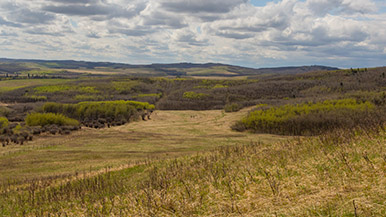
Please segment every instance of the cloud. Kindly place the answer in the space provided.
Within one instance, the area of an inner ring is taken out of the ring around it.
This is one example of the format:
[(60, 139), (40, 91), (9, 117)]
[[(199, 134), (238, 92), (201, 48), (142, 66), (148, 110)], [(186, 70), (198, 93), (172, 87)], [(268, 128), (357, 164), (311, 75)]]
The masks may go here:
[(3, 30), (5, 29), (0, 29), (0, 37), (16, 37), (19, 35), (16, 33), (11, 31)]
[(161, 2), (161, 7), (164, 8), (169, 11), (180, 13), (203, 13), (201, 12), (208, 13), (226, 13), (233, 9), (234, 7), (238, 6), (247, 2), (247, 0), (213, 0), (209, 1), (205, 0), (196, 0), (192, 1), (180, 0), (164, 0), (162, 1)]
[(9, 14), (9, 18), (15, 22), (19, 23), (30, 24), (46, 24), (55, 20), (55, 15), (44, 12), (38, 11), (33, 11), (29, 9), (25, 9), (25, 8), (16, 11), (10, 15)]
[(49, 4), (42, 7), (43, 11), (71, 16), (79, 16), (88, 17), (92, 18), (96, 20), (100, 20), (111, 19), (117, 17), (131, 18), (139, 14), (143, 10), (145, 9), (146, 5), (144, 2), (134, 2), (137, 4), (121, 5), (117, 4), (106, 1), (91, 0), (75, 1), (72, 0), (68, 1), (55, 0), (49, 2), (57, 2), (61, 4)]
[(306, 3), (308, 8), (318, 16), (322, 16), (330, 12), (339, 13), (349, 14), (356, 13), (370, 13), (376, 11), (377, 8), (375, 3), (373, 1), (369, 0), (307, 0)]
[(184, 44), (191, 46), (204, 46), (208, 45), (208, 41), (209, 40), (200, 38), (197, 34), (189, 29), (184, 29), (176, 31), (175, 31), (172, 37), (176, 42)]
[(51, 14), (46, 12), (29, 8), (22, 4), (16, 1), (14, 2), (6, 2), (0, 5), (1, 8), (6, 11), (6, 17), (8, 21), (9, 19), (8, 25), (19, 27), (23, 24), (46, 24), (52, 22), (56, 18), (55, 14)]
[(184, 19), (177, 15), (176, 14), (161, 10), (160, 9), (158, 4), (150, 4), (148, 5), (147, 5), (146, 9), (141, 12), (141, 21), (142, 25), (147, 26), (152, 26), (167, 27), (175, 29), (179, 29), (187, 26), (187, 24)]
[[(312, 64), (327, 63), (338, 66), (361, 65), (360, 57), (364, 60), (363, 64), (378, 63), (383, 65), (386, 49), (386, 30), (379, 27), (386, 26), (386, 13), (376, 9), (384, 6), (384, 2), (377, 0), (273, 0), (260, 7), (253, 6), (249, 0), (120, 0), (5, 0), (0, 2), (0, 39), (3, 45), (0, 56), (18, 56), (28, 58), (56, 58), (110, 61), (121, 61), (133, 63), (170, 62), (185, 61), (238, 63), (254, 67), (282, 64)], [(59, 56), (55, 50), (60, 51)]]
[(8, 21), (3, 18), (0, 16), (0, 26), (2, 25), (16, 27), (20, 27), (23, 25), (14, 22)]

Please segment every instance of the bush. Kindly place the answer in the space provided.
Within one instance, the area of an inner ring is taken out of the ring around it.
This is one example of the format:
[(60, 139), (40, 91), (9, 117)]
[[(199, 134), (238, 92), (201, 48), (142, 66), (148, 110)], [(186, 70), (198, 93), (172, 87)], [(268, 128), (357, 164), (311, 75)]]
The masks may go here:
[(28, 114), (25, 120), (27, 125), (30, 126), (39, 126), (54, 125), (63, 126), (67, 125), (72, 126), (78, 126), (79, 122), (77, 120), (70, 118), (67, 117), (62, 114), (48, 113), (30, 113), (32, 114)]
[(227, 112), (236, 112), (240, 110), (241, 108), (241, 106), (240, 105), (236, 103), (231, 103), (233, 104), (229, 104), (225, 105), (224, 109), (226, 113)]
[(8, 119), (4, 117), (0, 117), (0, 128), (2, 128), (7, 127), (9, 123)]
[(291, 135), (316, 135), (321, 133), (339, 128), (350, 128), (358, 126), (364, 126), (381, 125), (385, 120), (382, 109), (375, 109), (375, 106), (369, 102), (358, 102), (353, 99), (344, 99), (340, 100), (329, 100), (317, 103), (306, 103), (294, 105), (288, 105), (277, 107), (263, 108), (250, 112), (247, 117), (235, 124), (232, 128), (238, 130), (248, 129), (260, 133), (269, 133)]
[(188, 99), (201, 99), (209, 95), (207, 94), (202, 93), (198, 93), (191, 91), (187, 92), (184, 92), (183, 97), (183, 98)]
[(147, 110), (151, 110), (155, 109), (155, 106), (145, 102), (127, 101), (120, 100), (122, 101), (111, 101), (89, 102), (83, 102), (76, 104), (47, 103), (43, 105), (43, 111), (53, 113), (59, 113), (78, 120), (84, 122), (89, 122), (93, 120), (104, 119), (111, 120), (108, 122), (122, 120), (124, 121), (124, 123), (129, 121), (133, 119), (139, 119), (140, 115)]

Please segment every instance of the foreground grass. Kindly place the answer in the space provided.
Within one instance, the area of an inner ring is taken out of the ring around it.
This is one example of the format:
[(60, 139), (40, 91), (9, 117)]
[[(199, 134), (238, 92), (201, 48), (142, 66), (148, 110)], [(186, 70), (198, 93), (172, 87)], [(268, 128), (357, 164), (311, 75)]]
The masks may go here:
[(0, 215), (10, 216), (27, 215), (43, 215), (54, 214), (66, 216), (77, 216), (81, 215), (94, 216), (104, 215), (159, 216), (386, 216), (386, 153), (384, 148), (386, 143), (386, 131), (374, 132), (359, 130), (349, 132), (337, 132), (315, 138), (301, 138), (269, 144), (259, 142), (242, 145), (220, 147), (213, 151), (192, 156), (154, 162), (144, 162), (130, 168), (117, 171), (107, 172), (91, 177), (86, 177), (58, 184), (48, 180), (43, 180), (26, 183), (17, 189), (12, 183), (1, 186)]

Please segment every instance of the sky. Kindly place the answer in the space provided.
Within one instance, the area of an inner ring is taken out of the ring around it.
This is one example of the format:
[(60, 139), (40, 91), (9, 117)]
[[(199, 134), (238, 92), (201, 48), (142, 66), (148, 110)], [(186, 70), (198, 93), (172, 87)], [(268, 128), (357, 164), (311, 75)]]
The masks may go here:
[(257, 68), (268, 67), (310, 65), (325, 65), (346, 68), (384, 66), (386, 58), (386, 0), (381, 0), (0, 0), (0, 57), (7, 58), (66, 60), (104, 61), (137, 64), (187, 62), (202, 63), (211, 62), (237, 65)]

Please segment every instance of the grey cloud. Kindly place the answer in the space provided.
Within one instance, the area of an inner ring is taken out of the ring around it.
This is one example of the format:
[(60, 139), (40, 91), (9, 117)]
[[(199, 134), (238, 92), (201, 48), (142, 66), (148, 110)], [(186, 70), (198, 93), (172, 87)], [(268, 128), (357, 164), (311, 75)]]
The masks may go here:
[[(293, 50), (300, 46), (304, 48), (305, 47), (320, 47), (339, 44), (343, 42), (352, 44), (353, 43), (357, 43), (365, 40), (368, 36), (368, 34), (362, 31), (358, 30), (346, 35), (329, 35), (330, 31), (327, 29), (319, 27), (309, 32), (297, 32), (292, 34), (288, 36), (283, 36), (279, 34), (271, 37), (269, 41), (261, 42), (261, 45), (268, 46), (276, 46), (280, 50)], [(297, 37), (300, 35), (304, 37)]]
[(185, 31), (187, 32), (180, 33), (177, 37), (177, 41), (181, 43), (187, 44), (193, 46), (204, 46), (208, 45), (208, 40), (198, 40), (196, 36), (193, 32), (189, 31)]
[(374, 4), (372, 0), (358, 1), (354, 1), (334, 0), (308, 0), (306, 3), (308, 8), (313, 11), (315, 15), (319, 16), (323, 16), (329, 13), (341, 13), (345, 14), (360, 13), (364, 14), (365, 13), (371, 12), (376, 10), (375, 4)]
[(248, 0), (209, 0), (211, 1), (205, 0), (196, 0), (192, 1), (180, 0), (170, 0), (166, 1), (163, 1), (161, 4), (162, 7), (169, 11), (177, 12), (194, 13), (200, 13), (204, 12), (209, 13), (226, 13), (228, 12), (235, 7), (241, 4), (248, 2)]
[(42, 8), (43, 10), (55, 13), (57, 13), (69, 15), (88, 16), (97, 15), (106, 15), (110, 13), (111, 13), (111, 8), (108, 8), (97, 5), (63, 5), (59, 6), (49, 5), (51, 6), (46, 6)]
[(182, 28), (187, 26), (187, 24), (181, 18), (174, 15), (166, 14), (159, 12), (155, 12), (148, 16), (143, 17), (144, 23), (144, 25), (157, 26), (161, 25), (171, 27), (177, 29)]
[(86, 35), (86, 36), (90, 38), (97, 38), (97, 39), (102, 37), (98, 35), (100, 34), (93, 32), (89, 33)]
[(96, 2), (95, 0), (48, 0), (51, 2), (66, 3), (66, 4), (70, 3), (75, 4), (84, 4)]
[(58, 37), (59, 36), (63, 36), (65, 35), (61, 32), (59, 32), (47, 31), (46, 29), (39, 27), (40, 28), (36, 28), (25, 30), (24, 32), (29, 34), (38, 35), (46, 35)]
[(113, 34), (121, 34), (129, 36), (143, 36), (154, 33), (155, 31), (155, 30), (143, 28), (130, 28), (114, 27), (110, 27), (108, 31)]
[[(86, 16), (95, 17), (92, 19), (103, 21), (101, 20), (111, 19), (117, 17), (132, 18), (140, 12), (145, 9), (146, 5), (145, 3), (139, 3), (135, 5), (135, 7), (127, 9), (120, 5), (95, 1), (90, 0), (90, 1), (85, 0), (86, 1), (79, 2), (71, 1), (70, 0), (71, 4), (63, 4), (47, 5), (41, 8), (42, 10), (54, 13), (63, 14), (71, 16)], [(64, 3), (66, 1), (61, 1), (57, 0), (56, 2), (60, 2)]]
[(342, 5), (343, 1), (344, 0), (308, 0), (307, 3), (307, 7), (314, 12), (315, 15), (319, 16), (323, 16), (329, 12), (334, 9), (337, 10)]
[(0, 18), (0, 26), (3, 25), (13, 27), (22, 27), (22, 25), (20, 24), (8, 21), (1, 17)]
[(14, 32), (10, 32), (5, 30), (0, 30), (0, 37), (10, 37), (8, 36), (14, 37), (18, 36), (18, 34)]
[(221, 32), (217, 32), (216, 35), (219, 36), (227, 38), (238, 39), (246, 39), (251, 38), (255, 36), (255, 34), (247, 33), (243, 33), (229, 32), (219, 31)]
[(48, 12), (35, 11), (25, 8), (18, 10), (10, 14), (9, 16), (13, 21), (21, 23), (32, 24), (45, 24), (49, 23), (54, 20), (56, 19), (55, 15), (47, 13)]
[(259, 33), (275, 30), (283, 30), (289, 26), (294, 15), (295, 14), (293, 10), (294, 6), (293, 1), (267, 6), (263, 8), (259, 8), (247, 9), (244, 7), (235, 9), (230, 15), (227, 19), (222, 19), (212, 22), (208, 24), (206, 29), (211, 33), (221, 37), (231, 38), (238, 39), (243, 39), (255, 37)]

